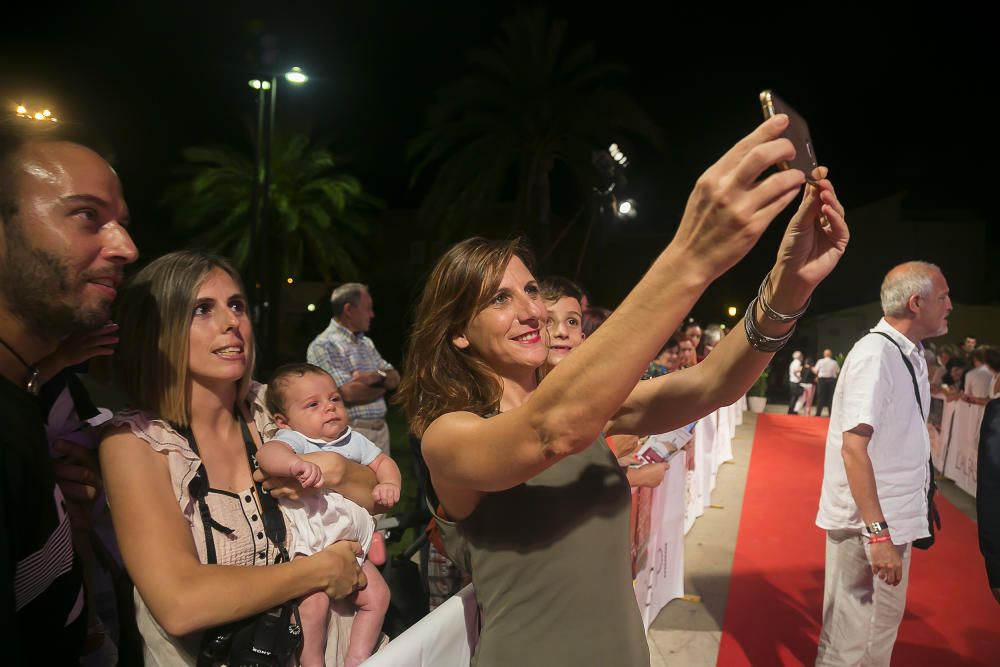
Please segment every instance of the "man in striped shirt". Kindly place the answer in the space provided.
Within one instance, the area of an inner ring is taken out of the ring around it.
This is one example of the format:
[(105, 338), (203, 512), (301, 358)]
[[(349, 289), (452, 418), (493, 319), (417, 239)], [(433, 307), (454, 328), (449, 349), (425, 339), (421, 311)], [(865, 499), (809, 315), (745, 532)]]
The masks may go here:
[(85, 516), (100, 484), (95, 460), (73, 444), (56, 442), (56, 453), (64, 459), (55, 465), (49, 453), (42, 408), (37, 396), (39, 374), (36, 364), (55, 351), (60, 340), (71, 333), (98, 329), (106, 324), (124, 265), (136, 260), (138, 254), (128, 232), (128, 212), (117, 175), (99, 155), (79, 144), (26, 134), (19, 128), (0, 128), (0, 424), (0, 531), (4, 535), (0, 552), (0, 621), (4, 630), (4, 664), (77, 665), (87, 627), (80, 561), (73, 551), (69, 514)]

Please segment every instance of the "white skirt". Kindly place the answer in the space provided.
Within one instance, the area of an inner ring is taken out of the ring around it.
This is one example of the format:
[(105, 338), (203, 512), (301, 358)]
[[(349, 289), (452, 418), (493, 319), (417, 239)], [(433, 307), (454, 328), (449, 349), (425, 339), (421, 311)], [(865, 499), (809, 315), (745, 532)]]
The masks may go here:
[(374, 530), (374, 520), (367, 510), (336, 492), (329, 491), (325, 493), (305, 497), (298, 501), (281, 498), (280, 503), (290, 534), (289, 554), (293, 555), (312, 555), (338, 540), (351, 540), (361, 543), (364, 554), (357, 559), (361, 564), (370, 547)]

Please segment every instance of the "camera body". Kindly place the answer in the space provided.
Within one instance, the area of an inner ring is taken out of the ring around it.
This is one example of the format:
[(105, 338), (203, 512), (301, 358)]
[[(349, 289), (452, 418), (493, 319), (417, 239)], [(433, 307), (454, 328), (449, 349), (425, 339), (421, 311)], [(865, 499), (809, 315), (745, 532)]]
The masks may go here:
[(293, 622), (293, 603), (287, 603), (252, 617), (207, 630), (201, 641), (197, 666), (202, 667), (213, 667), (219, 664), (225, 664), (229, 667), (284, 667), (297, 652), (302, 642), (302, 629), (296, 618)]

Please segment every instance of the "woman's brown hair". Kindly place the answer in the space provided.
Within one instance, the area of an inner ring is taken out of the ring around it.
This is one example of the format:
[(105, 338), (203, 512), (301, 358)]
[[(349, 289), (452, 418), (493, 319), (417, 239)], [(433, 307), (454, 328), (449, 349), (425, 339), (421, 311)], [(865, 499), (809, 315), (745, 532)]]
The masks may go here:
[(475, 237), (456, 244), (441, 257), (429, 277), (415, 311), (415, 321), (407, 344), (402, 381), (394, 400), (402, 406), (410, 422), (410, 428), (418, 438), (437, 417), (450, 412), (465, 411), (485, 415), (498, 410), (503, 387), (499, 376), (469, 348), (463, 350), (453, 346), (452, 339), (463, 332), (474, 317), (485, 308), (498, 290), (508, 263), (516, 255), (531, 269), (533, 263), (531, 253), (520, 240), (496, 241)]

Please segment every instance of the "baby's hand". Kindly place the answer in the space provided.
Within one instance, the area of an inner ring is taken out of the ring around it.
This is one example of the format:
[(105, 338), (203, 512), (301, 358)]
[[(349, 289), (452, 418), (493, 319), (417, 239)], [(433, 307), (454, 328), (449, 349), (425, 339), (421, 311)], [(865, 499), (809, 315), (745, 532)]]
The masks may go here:
[(300, 459), (291, 466), (290, 471), (291, 475), (294, 476), (303, 488), (318, 487), (322, 485), (323, 481), (323, 476), (321, 468), (316, 464)]
[(383, 483), (375, 485), (372, 494), (376, 502), (385, 507), (391, 507), (399, 500), (400, 494), (400, 488), (394, 484)]

